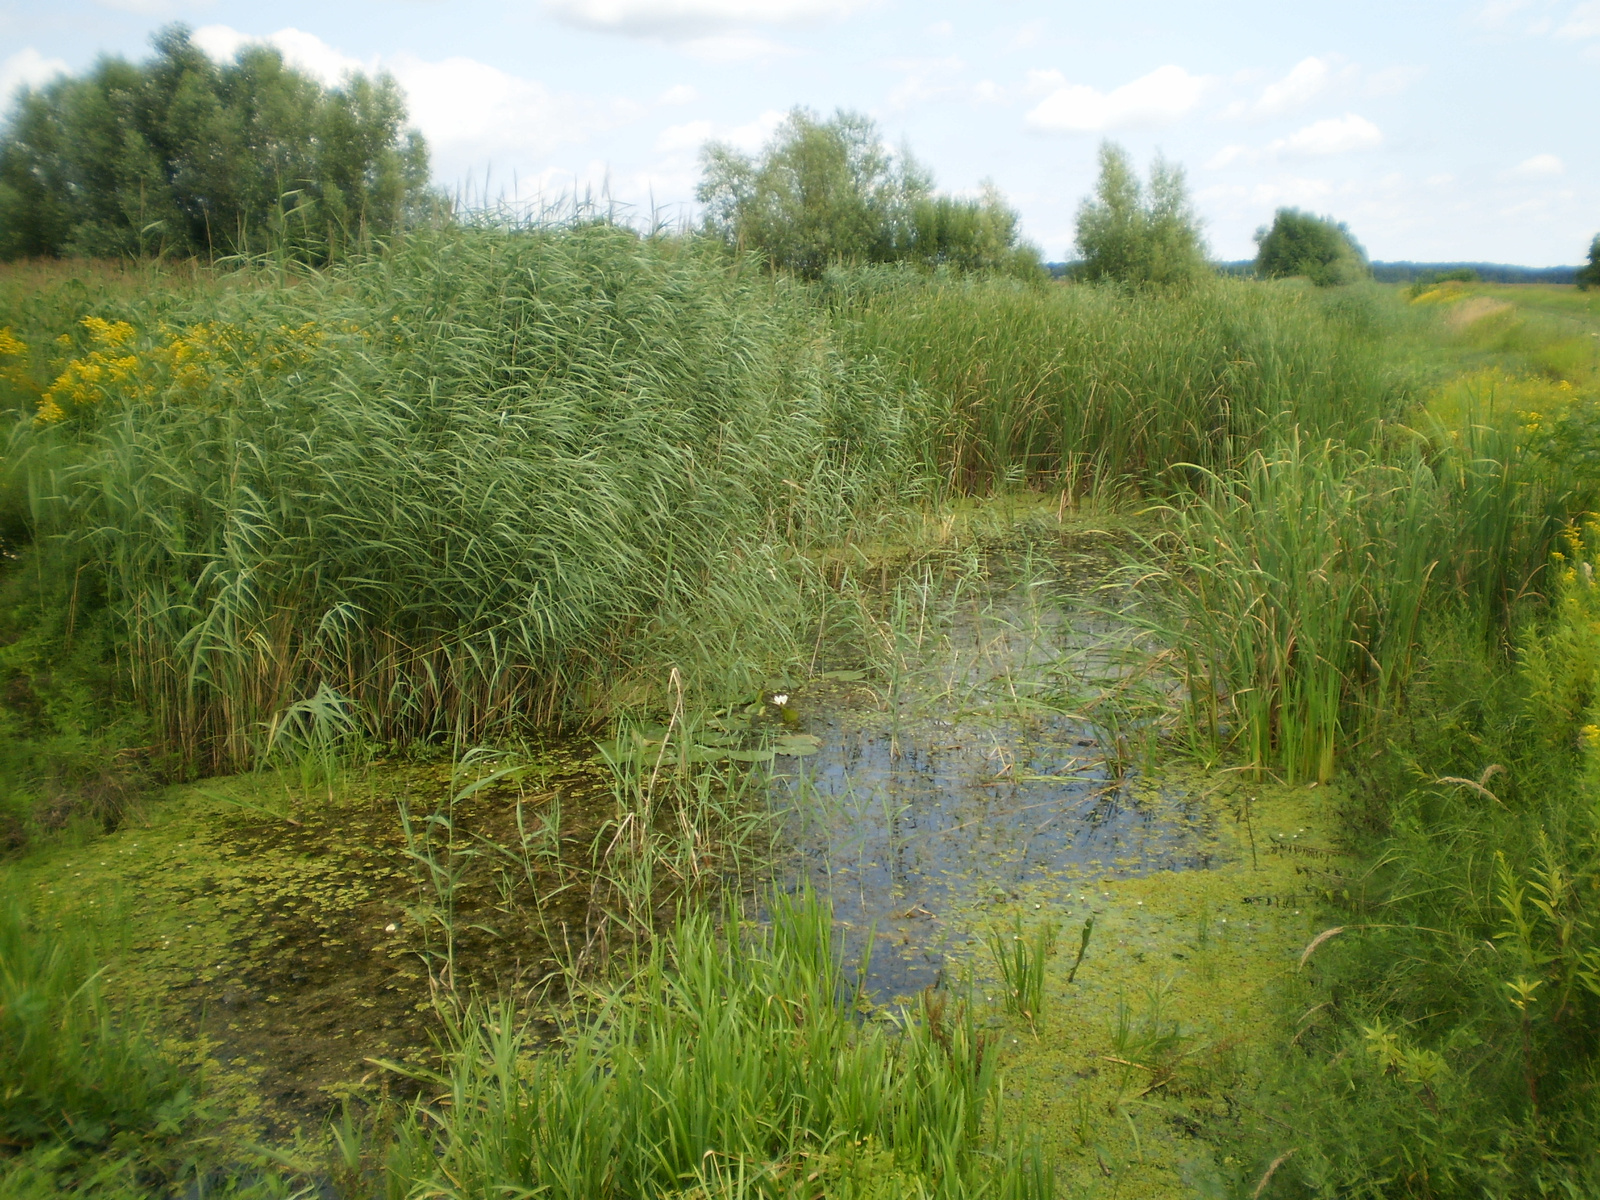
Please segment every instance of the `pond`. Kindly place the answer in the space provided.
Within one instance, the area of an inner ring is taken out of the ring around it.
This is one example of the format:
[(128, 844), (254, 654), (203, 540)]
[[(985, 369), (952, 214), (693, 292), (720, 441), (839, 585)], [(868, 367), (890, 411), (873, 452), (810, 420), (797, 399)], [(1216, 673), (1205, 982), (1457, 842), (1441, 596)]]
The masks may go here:
[(950, 953), (984, 938), (1000, 907), (1010, 912), (1030, 885), (1051, 880), (1089, 906), (1093, 884), (1159, 872), (1210, 868), (1221, 860), (1214, 808), (1180, 788), (1157, 786), (1143, 768), (1172, 709), (1173, 684), (1151, 671), (1135, 591), (1104, 588), (1104, 559), (1086, 554), (1075, 561), (1004, 565), (975, 585), (940, 587), (931, 577), (900, 586), (885, 624), (896, 653), (871, 684), (845, 671), (811, 685), (788, 701), (789, 720), (821, 742), (816, 753), (797, 760), (775, 789), (787, 823), (790, 884), (807, 881), (833, 901), (844, 943), (854, 961), (872, 943), (868, 986), (881, 1003), (941, 983)]

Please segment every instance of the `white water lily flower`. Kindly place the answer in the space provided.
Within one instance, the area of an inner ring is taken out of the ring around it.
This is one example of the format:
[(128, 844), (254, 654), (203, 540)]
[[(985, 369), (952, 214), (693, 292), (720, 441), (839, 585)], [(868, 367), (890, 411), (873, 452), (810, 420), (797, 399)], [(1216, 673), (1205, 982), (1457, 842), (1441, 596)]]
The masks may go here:
[(772, 703), (777, 706), (781, 707), (786, 705), (789, 699), (789, 695), (785, 693), (773, 694)]

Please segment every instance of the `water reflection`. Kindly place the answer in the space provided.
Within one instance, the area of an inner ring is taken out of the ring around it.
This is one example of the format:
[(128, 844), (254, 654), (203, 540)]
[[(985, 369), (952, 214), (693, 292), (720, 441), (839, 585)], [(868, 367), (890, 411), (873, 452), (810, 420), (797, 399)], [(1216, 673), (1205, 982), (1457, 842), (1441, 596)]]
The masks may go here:
[[(1030, 885), (1051, 881), (1066, 887), (1156, 871), (1209, 868), (1216, 853), (1209, 812), (1193, 797), (1150, 786), (1130, 762), (1129, 745), (1149, 718), (1122, 700), (1133, 684), (1155, 686), (1129, 677), (1134, 626), (1037, 593), (1013, 592), (950, 616), (944, 635), (924, 645), (897, 687), (824, 683), (807, 691), (800, 709), (805, 730), (822, 739), (819, 753), (796, 762), (779, 790), (788, 811), (796, 881), (806, 877), (832, 898), (846, 945), (856, 955), (876, 929), (870, 986), (882, 1001), (937, 983), (949, 949), (983, 935), (995, 914), (984, 909), (1014, 903)], [(1105, 698), (1114, 692), (1124, 717), (1107, 719)]]

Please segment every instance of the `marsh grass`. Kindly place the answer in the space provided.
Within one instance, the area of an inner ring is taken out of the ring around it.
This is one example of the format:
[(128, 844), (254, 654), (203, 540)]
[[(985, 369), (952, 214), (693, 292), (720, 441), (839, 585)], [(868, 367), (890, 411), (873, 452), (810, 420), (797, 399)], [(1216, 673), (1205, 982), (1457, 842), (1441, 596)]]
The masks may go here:
[(106, 933), (83, 919), (58, 922), (33, 909), (12, 885), (0, 892), (0, 1130), (10, 1148), (54, 1147), (52, 1177), (81, 1166), (81, 1156), (116, 1150), (116, 1172), (133, 1172), (164, 1159), (168, 1144), (190, 1131), (198, 1116), (199, 1078), (161, 1050), (154, 1035), (131, 1013), (114, 1008), (106, 996), (102, 968), (94, 951)]
[(1162, 495), (1191, 478), (1194, 471), (1234, 468), (1276, 431), (1298, 424), (1321, 435), (1365, 441), (1377, 420), (1398, 412), (1402, 391), (1372, 327), (1383, 323), (1390, 307), (1382, 296), (1362, 294), (1328, 302), (1308, 292), (1225, 282), (1188, 291), (1123, 291), (1113, 287), (1031, 287), (1012, 281), (952, 278), (929, 282), (903, 273), (877, 270), (833, 279), (833, 298), (854, 353), (891, 362), (940, 415), (919, 456), (951, 492), (972, 495), (1044, 479), (1070, 502), (1087, 495), (1127, 492)]
[(459, 752), (537, 724), (667, 707), (661, 682), (675, 665), (698, 706), (717, 703), (815, 663), (825, 643), (853, 626), (817, 551), (875, 528), (882, 513), (1038, 484), (1075, 506), (1089, 493), (1166, 492), (1201, 468), (1226, 471), (1285, 421), (1359, 438), (1397, 402), (1364, 301), (1349, 312), (1298, 292), (1227, 285), (1185, 296), (941, 281), (867, 270), (813, 289), (752, 271), (689, 239), (649, 238), (601, 221), (562, 229), (487, 226), (420, 235), (386, 253), (311, 274), (252, 267), (242, 285), (195, 287), (179, 305), (112, 313), (135, 320), (136, 385), (85, 401), (49, 427), (16, 426), (27, 538), (59, 535), (82, 548), (125, 637), (124, 667), (168, 754), (191, 773), (252, 766), (264, 751), (260, 735), (318, 696), (336, 694), (371, 743), (448, 742)]
[[(1482, 612), (1465, 596), (1442, 602), (1420, 624), (1418, 662), (1382, 744), (1355, 776), (1348, 823), (1364, 853), (1356, 865), (1325, 872), (1330, 926), (1284, 995), (1287, 1053), (1273, 1065), (1267, 1103), (1289, 1112), (1298, 1153), (1278, 1170), (1274, 1186), (1289, 1195), (1399, 1196), (1589, 1194), (1599, 1178), (1596, 1029), (1600, 993), (1600, 923), (1593, 906), (1597, 837), (1595, 810), (1600, 651), (1596, 643), (1595, 530), (1575, 527), (1557, 538), (1544, 604), (1520, 603), (1506, 644), (1483, 638)], [(1261, 1170), (1292, 1145), (1269, 1121), (1249, 1121)]]
[[(872, 371), (831, 351), (805, 301), (691, 247), (646, 243), (624, 230), (597, 226), (560, 233), (474, 231), (415, 246), (286, 288), (233, 294), (204, 315), (235, 330), (289, 329), (284, 349), (219, 349), (201, 391), (177, 396), (169, 386), (37, 432), (37, 444), (80, 440), (79, 466), (41, 469), (37, 492), (81, 500), (77, 512), (57, 505), (51, 529), (93, 526), (113, 605), (127, 625), (134, 685), (175, 751), (203, 770), (248, 765), (257, 752), (255, 733), (325, 688), (344, 697), (373, 741), (451, 740), (464, 748), (524, 724), (584, 713), (630, 677), (638, 650), (665, 639), (688, 673), (706, 662), (742, 689), (809, 640), (803, 561), (772, 547), (838, 529), (856, 511), (915, 487), (896, 436), (880, 437), (875, 421), (898, 421), (897, 398)], [(703, 613), (721, 614), (714, 654), (702, 653)]]
[(1527, 454), (1509, 412), (1470, 392), (1448, 417), (1423, 413), (1427, 435), (1402, 429), (1372, 451), (1296, 438), (1251, 456), (1243, 468), (1169, 510), (1177, 570), (1170, 577), (1179, 623), (1158, 626), (1181, 657), (1187, 683), (1191, 740), (1199, 747), (1235, 747), (1257, 771), (1277, 770), (1287, 779), (1328, 782), (1342, 753), (1381, 738), (1417, 665), (1421, 622), (1430, 604), (1466, 605), (1485, 641), (1506, 636), (1520, 602), (1539, 595), (1545, 577), (1543, 564), (1566, 513), (1580, 510), (1593, 496), (1585, 480), (1568, 478)]
[(920, 1015), (862, 1022), (854, 1009), (860, 1000), (834, 947), (831, 913), (817, 899), (773, 894), (768, 901), (769, 924), (752, 928), (731, 912), (722, 937), (704, 912), (682, 918), (670, 937), (654, 944), (639, 973), (619, 990), (599, 993), (591, 1017), (573, 1026), (558, 1051), (529, 1056), (528, 1033), (511, 1007), (468, 1007), (451, 1026), (447, 1074), (424, 1077), (431, 1093), (402, 1119), (382, 1159), (391, 1190), (460, 1197), (529, 1192), (578, 1199), (637, 1196), (946, 1196), (1049, 1197), (1054, 1186), (1038, 1150), (1019, 1146), (997, 1124), (994, 1106), (998, 1059), (969, 1008), (932, 995)]
[(1040, 922), (1032, 932), (1025, 930), (1022, 918), (1019, 914), (1009, 929), (995, 927), (990, 930), (988, 944), (1002, 983), (1002, 1006), (1005, 1011), (1022, 1017), (1035, 1025), (1044, 1012), (1047, 961), (1055, 953), (1058, 927), (1048, 920)]

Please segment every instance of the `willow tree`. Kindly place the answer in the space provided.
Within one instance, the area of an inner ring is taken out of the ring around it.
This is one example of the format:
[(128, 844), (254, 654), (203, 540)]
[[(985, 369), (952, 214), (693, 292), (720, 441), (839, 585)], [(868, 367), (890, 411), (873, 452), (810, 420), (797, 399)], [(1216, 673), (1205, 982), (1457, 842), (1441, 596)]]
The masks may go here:
[(0, 255), (220, 255), (283, 248), (321, 259), (370, 240), (391, 236), (430, 209), (428, 153), (421, 135), (406, 128), (405, 100), (392, 78), (352, 75), (332, 89), (287, 65), (277, 49), (257, 44), (244, 47), (231, 63), (217, 64), (194, 44), (186, 27), (172, 25), (155, 35), (153, 56), (138, 65), (116, 57), (103, 58), (83, 76), (65, 78), (21, 94), (0, 136)]
[(748, 155), (725, 143), (710, 142), (702, 151), (702, 178), (696, 195), (705, 207), (705, 231), (737, 249), (761, 251), (773, 266), (813, 278), (835, 263), (911, 262), (932, 266), (1039, 272), (1037, 252), (1019, 241), (1018, 218), (991, 184), (975, 200), (936, 194), (932, 174), (907, 151), (889, 152), (871, 118), (842, 109), (826, 120), (801, 107), (791, 112), (759, 155)]
[(1194, 279), (1208, 269), (1198, 220), (1191, 207), (1184, 169), (1158, 156), (1150, 167), (1148, 183), (1142, 185), (1126, 150), (1107, 140), (1099, 149), (1099, 173), (1094, 194), (1079, 205), (1075, 242), (1081, 258), (1079, 277), (1091, 280), (1108, 279), (1138, 284), (1174, 284)]
[(1258, 254), (1255, 263), (1256, 273), (1264, 278), (1305, 277), (1318, 286), (1340, 285), (1369, 277), (1371, 273), (1364, 251), (1345, 224), (1328, 217), (1319, 217), (1291, 208), (1282, 208), (1276, 211), (1273, 225), (1257, 230)]

